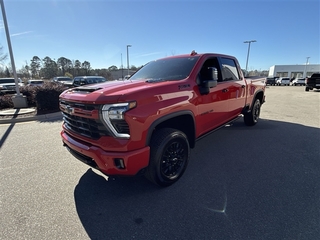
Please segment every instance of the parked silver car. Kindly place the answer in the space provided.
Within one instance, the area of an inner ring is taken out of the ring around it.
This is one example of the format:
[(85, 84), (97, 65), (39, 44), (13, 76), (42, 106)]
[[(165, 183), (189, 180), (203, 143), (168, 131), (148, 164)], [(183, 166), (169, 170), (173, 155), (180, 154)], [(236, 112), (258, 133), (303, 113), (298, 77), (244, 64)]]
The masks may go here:
[(305, 78), (296, 78), (292, 81), (292, 85), (295, 86), (299, 85), (300, 86), (305, 86)]
[(281, 77), (277, 80), (276, 85), (280, 86), (284, 85), (282, 86), (289, 86), (290, 84), (290, 78), (288, 77)]
[(73, 81), (70, 77), (62, 76), (59, 76), (55, 77), (51, 80), (56, 83), (62, 84), (67, 87), (72, 87)]

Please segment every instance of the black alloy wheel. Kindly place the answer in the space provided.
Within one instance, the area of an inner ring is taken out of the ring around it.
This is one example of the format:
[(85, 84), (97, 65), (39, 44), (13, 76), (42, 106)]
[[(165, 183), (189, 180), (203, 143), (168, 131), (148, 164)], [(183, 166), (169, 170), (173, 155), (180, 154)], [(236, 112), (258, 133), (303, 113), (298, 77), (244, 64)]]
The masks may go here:
[(244, 115), (244, 121), (247, 126), (254, 126), (258, 121), (260, 115), (261, 105), (260, 101), (259, 99), (255, 99), (255, 101), (252, 107), (251, 111), (245, 114)]
[(183, 174), (187, 166), (189, 161), (190, 151), (189, 143), (187, 138), (185, 134), (181, 131), (169, 128), (165, 128), (156, 131), (153, 135), (151, 140), (150, 147), (150, 162), (146, 172), (146, 176), (149, 180), (158, 185), (163, 187), (168, 186), (176, 182)]

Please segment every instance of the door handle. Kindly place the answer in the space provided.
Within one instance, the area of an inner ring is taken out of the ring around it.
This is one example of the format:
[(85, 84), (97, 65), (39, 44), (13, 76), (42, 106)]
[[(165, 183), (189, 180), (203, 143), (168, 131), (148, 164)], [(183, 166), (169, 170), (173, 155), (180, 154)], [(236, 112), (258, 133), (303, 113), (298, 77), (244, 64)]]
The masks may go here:
[(222, 92), (225, 93), (229, 91), (228, 89), (223, 89)]

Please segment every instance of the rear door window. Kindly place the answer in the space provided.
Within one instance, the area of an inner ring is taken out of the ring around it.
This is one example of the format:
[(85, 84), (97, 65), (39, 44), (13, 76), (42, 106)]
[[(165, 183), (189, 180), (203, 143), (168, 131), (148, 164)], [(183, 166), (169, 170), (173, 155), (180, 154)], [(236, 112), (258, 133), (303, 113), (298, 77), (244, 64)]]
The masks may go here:
[(239, 75), (237, 67), (235, 62), (233, 59), (225, 58), (221, 57), (223, 58), (220, 58), (221, 64), (221, 69), (223, 81), (238, 80), (239, 80)]

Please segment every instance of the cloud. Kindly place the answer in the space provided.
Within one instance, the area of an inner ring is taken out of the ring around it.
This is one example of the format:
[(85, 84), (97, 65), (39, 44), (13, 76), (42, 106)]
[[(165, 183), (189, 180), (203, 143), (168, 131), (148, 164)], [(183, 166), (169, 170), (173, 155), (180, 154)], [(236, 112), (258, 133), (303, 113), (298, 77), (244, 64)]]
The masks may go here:
[(161, 54), (161, 52), (151, 52), (153, 53), (148, 53), (137, 56), (138, 57), (144, 57), (154, 55)]
[(28, 34), (34, 32), (32, 31), (27, 31), (25, 32), (18, 33), (12, 34), (9, 36), (12, 37)]

